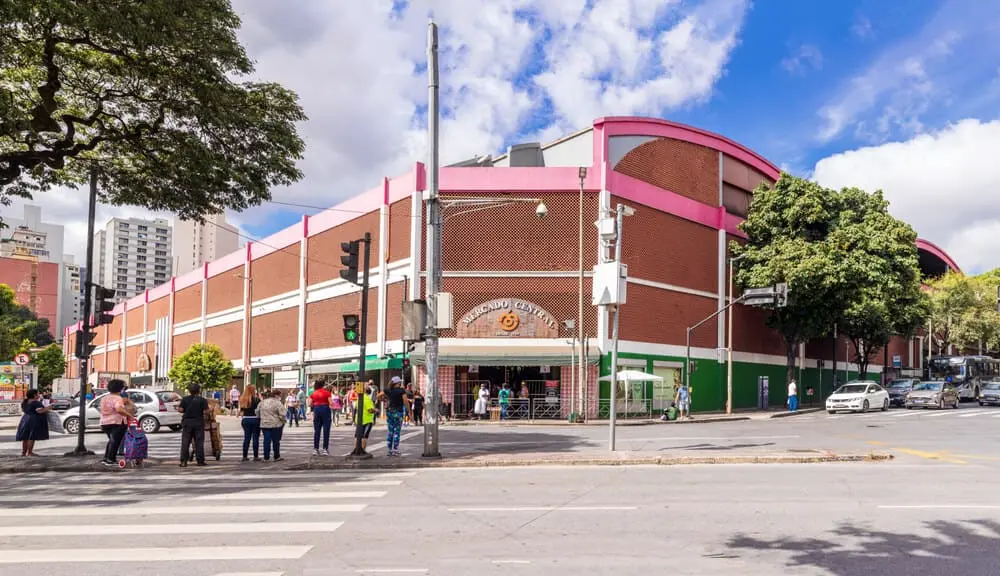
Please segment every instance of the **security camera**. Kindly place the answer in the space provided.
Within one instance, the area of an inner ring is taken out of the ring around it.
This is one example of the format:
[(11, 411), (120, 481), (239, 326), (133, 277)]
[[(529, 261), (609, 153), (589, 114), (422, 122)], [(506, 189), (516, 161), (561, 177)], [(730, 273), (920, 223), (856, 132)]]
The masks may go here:
[(539, 219), (543, 219), (548, 215), (548, 210), (544, 202), (539, 202), (539, 203), (536, 209), (536, 215)]

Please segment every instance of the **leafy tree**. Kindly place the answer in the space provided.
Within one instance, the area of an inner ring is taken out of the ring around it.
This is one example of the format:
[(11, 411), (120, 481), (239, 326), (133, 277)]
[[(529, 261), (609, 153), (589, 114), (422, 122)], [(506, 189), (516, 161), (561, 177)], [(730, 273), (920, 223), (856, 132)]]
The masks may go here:
[(0, 204), (60, 185), (78, 186), (86, 182), (91, 168), (99, 170), (101, 201), (117, 205), (128, 204), (175, 212), (182, 218), (195, 218), (227, 208), (241, 210), (269, 199), (271, 186), (290, 184), (302, 177), (295, 164), (305, 148), (294, 124), (305, 119), (295, 94), (277, 84), (249, 81), (255, 69), (236, 36), (240, 23), (228, 0), (36, 0), (0, 2)]
[(32, 361), (38, 368), (39, 388), (50, 387), (54, 379), (60, 377), (65, 373), (66, 363), (62, 348), (58, 344), (53, 344), (35, 353)]
[(747, 219), (740, 226), (748, 238), (745, 244), (732, 244), (733, 257), (741, 257), (735, 270), (735, 283), (741, 288), (762, 287), (784, 282), (789, 285), (788, 306), (772, 310), (766, 323), (782, 335), (786, 348), (786, 376), (789, 381), (793, 378), (797, 345), (827, 334), (843, 307), (844, 292), (836, 253), (826, 239), (837, 223), (837, 202), (833, 192), (814, 183), (783, 173), (774, 186), (762, 185), (755, 191)]
[(835, 193), (838, 205), (836, 224), (827, 239), (838, 256), (844, 306), (838, 322), (841, 332), (852, 341), (860, 375), (864, 378), (873, 357), (888, 345), (893, 335), (909, 336), (924, 323), (929, 312), (929, 304), (921, 289), (916, 234), (909, 225), (891, 216), (888, 211), (889, 204), (879, 192), (869, 193), (857, 188), (846, 188)]
[(931, 333), (932, 342), (936, 344), (939, 351), (947, 351), (952, 344), (961, 348), (966, 345), (969, 332), (968, 327), (963, 325), (969, 314), (977, 305), (977, 298), (975, 288), (969, 277), (959, 272), (950, 272), (929, 282), (930, 314)]
[(194, 344), (181, 356), (176, 358), (168, 374), (169, 379), (173, 382), (176, 388), (183, 389), (192, 384), (199, 384), (204, 389), (224, 389), (237, 374), (230, 361), (226, 359), (219, 346), (211, 344)]
[(53, 337), (48, 333), (49, 324), (47, 319), (39, 318), (25, 306), (17, 302), (15, 292), (8, 286), (0, 283), (0, 361), (10, 361), (19, 352), (28, 350), (36, 345), (46, 346), (54, 342)]

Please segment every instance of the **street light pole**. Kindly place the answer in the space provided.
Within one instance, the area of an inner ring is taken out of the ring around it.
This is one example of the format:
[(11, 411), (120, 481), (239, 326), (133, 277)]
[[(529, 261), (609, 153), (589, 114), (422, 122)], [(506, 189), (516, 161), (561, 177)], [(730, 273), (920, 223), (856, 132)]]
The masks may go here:
[(438, 436), (440, 395), (438, 367), (439, 342), (437, 328), (437, 298), (441, 285), (441, 223), (438, 174), (439, 170), (439, 113), (438, 28), (432, 20), (428, 27), (427, 65), (428, 73), (428, 111), (427, 224), (426, 242), (427, 274), (427, 320), (425, 350), (427, 376), (423, 457), (433, 458), (440, 457)]
[(743, 258), (746, 254), (735, 257), (729, 257), (729, 299), (730, 309), (727, 318), (727, 390), (727, 396), (726, 411), (727, 415), (732, 414), (733, 392), (733, 387), (732, 383), (733, 375), (733, 317), (735, 313), (735, 307), (733, 307), (734, 282), (733, 275), (733, 263)]
[[(609, 430), (609, 450), (616, 451), (616, 420), (618, 357), (620, 309), (621, 304), (615, 304), (612, 338), (612, 351), (610, 393)], [(616, 209), (615, 240), (615, 246), (616, 282), (621, 282), (622, 246), (622, 236), (623, 218), (627, 209), (626, 205), (618, 204)]]
[(98, 174), (96, 166), (92, 166), (90, 173), (90, 180), (88, 214), (88, 233), (86, 249), (86, 269), (84, 281), (85, 287), (84, 292), (83, 315), (81, 330), (77, 332), (77, 349), (83, 351), (82, 357), (78, 358), (79, 364), (79, 400), (78, 415), (79, 421), (77, 447), (66, 456), (85, 456), (95, 454), (86, 448), (85, 441), (86, 426), (87, 394), (90, 361), (89, 342), (88, 335), (92, 329), (91, 322), (93, 283), (93, 271), (94, 231), (96, 216), (96, 203), (98, 191)]
[(576, 380), (579, 392), (579, 410), (584, 413), (580, 416), (585, 418), (586, 378), (586, 368), (583, 360), (586, 343), (583, 337), (584, 331), (583, 317), (584, 311), (584, 259), (583, 255), (584, 245), (584, 188), (587, 171), (587, 167), (580, 167), (578, 172), (580, 181), (579, 198), (578, 259), (578, 315), (576, 327), (575, 340), (579, 342), (580, 348), (578, 356), (580, 361), (577, 367), (578, 372)]

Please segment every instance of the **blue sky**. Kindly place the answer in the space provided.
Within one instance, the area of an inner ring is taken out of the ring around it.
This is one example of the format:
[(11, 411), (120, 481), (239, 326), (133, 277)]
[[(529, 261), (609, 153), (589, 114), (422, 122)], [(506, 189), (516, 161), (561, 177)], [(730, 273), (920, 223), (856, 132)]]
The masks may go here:
[[(1000, 266), (994, 239), (1000, 236), (1000, 161), (1000, 2), (993, 0), (557, 0), (374, 0), (346, 2), (232, 0), (244, 23), (239, 35), (257, 64), (257, 78), (280, 82), (296, 91), (310, 120), (300, 127), (307, 143), (303, 180), (290, 188), (273, 190), (275, 200), (325, 208), (379, 184), (382, 177), (400, 174), (425, 157), (426, 90), (425, 51), (427, 16), (432, 13), (441, 26), (442, 102), (442, 160), (447, 162), (504, 150), (511, 143), (532, 140), (549, 141), (607, 115), (649, 115), (706, 128), (743, 143), (789, 171), (835, 187), (850, 185), (884, 190), (895, 214), (953, 255), (964, 269), (973, 271)], [(267, 204), (230, 218), (251, 237), (262, 238), (315, 210)], [(67, 246), (80, 245), (84, 208), (78, 199), (40, 199), (47, 211), (67, 220)], [(102, 218), (131, 211), (102, 207)]]

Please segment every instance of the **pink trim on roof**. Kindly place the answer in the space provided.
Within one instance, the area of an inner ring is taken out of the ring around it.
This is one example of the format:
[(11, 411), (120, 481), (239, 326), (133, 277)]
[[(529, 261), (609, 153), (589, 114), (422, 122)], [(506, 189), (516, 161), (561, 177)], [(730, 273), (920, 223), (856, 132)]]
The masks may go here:
[(131, 298), (125, 302), (126, 308), (129, 311), (134, 309), (143, 307), (145, 304), (145, 294), (141, 293)]
[[(477, 167), (450, 167), (440, 169), (440, 191), (445, 192), (471, 193), (484, 192), (500, 193), (505, 192), (558, 192), (562, 191), (577, 192), (580, 186), (578, 167), (497, 167), (493, 168)], [(600, 186), (600, 177), (596, 170), (589, 169), (584, 185), (586, 190), (598, 190)]]
[(303, 234), (301, 228), (303, 222), (300, 221), (261, 240), (254, 242), (248, 242), (247, 246), (252, 246), (252, 250), (248, 251), (243, 257), (257, 260), (263, 257), (296, 244), (300, 243)]
[(744, 146), (723, 136), (687, 125), (654, 118), (630, 117), (605, 117), (597, 119), (594, 123), (595, 128), (602, 126), (605, 138), (616, 136), (653, 136), (677, 139), (707, 147), (727, 154), (753, 167), (775, 181), (780, 177), (780, 169), (763, 157)]
[(250, 253), (253, 242), (248, 242), (246, 248), (229, 254), (217, 260), (205, 263), (205, 278), (210, 278), (224, 273), (230, 270), (243, 266)]
[(953, 271), (957, 272), (961, 272), (961, 270), (955, 261), (943, 250), (931, 242), (923, 239), (918, 238), (916, 242), (918, 250), (923, 250), (930, 253), (939, 258)]
[(148, 301), (152, 302), (169, 295), (173, 288), (174, 279), (171, 279), (170, 281), (148, 290)]
[(194, 269), (180, 276), (174, 278), (174, 291), (176, 292), (197, 284), (201, 282), (204, 277), (204, 271), (203, 267)]
[(711, 228), (719, 229), (721, 225), (718, 209), (681, 195), (658, 187), (618, 172), (610, 171), (607, 176), (607, 183), (609, 191), (616, 196), (627, 199)]

